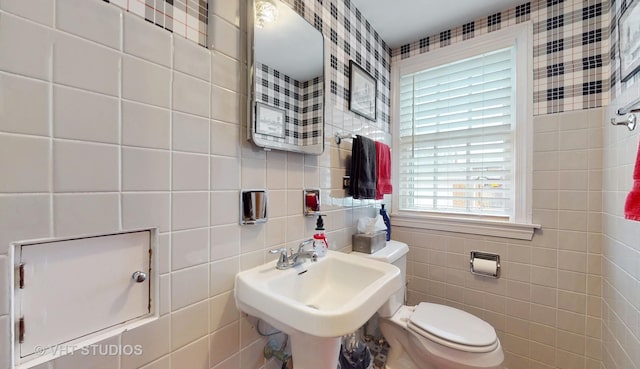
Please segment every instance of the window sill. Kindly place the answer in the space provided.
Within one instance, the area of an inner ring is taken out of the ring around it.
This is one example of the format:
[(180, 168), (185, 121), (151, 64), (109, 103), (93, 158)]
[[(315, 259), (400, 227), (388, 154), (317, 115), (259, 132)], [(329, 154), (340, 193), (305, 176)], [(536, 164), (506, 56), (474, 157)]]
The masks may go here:
[(526, 240), (531, 240), (535, 229), (541, 228), (539, 224), (523, 224), (513, 223), (491, 220), (482, 220), (442, 216), (424, 215), (418, 215), (402, 213), (396, 213), (391, 215), (392, 225), (401, 227), (425, 229), (480, 235)]

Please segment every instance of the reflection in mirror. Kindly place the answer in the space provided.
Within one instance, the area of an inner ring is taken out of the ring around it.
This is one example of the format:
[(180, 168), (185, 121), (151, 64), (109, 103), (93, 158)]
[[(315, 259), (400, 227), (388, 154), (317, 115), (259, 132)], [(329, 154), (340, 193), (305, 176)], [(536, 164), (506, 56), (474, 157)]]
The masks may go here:
[(263, 223), (267, 221), (267, 194), (266, 190), (240, 190), (240, 224), (250, 224)]
[(268, 149), (278, 149), (320, 155), (324, 149), (324, 98), (325, 94), (324, 71), (324, 40), (321, 32), (314, 27), (285, 3), (278, 0), (252, 0), (253, 6), (248, 7), (249, 31), (249, 87), (250, 97), (249, 102), (250, 132), (249, 136), (256, 145)]
[(311, 216), (316, 214), (320, 212), (320, 189), (303, 189), (304, 203), (303, 215), (307, 216)]

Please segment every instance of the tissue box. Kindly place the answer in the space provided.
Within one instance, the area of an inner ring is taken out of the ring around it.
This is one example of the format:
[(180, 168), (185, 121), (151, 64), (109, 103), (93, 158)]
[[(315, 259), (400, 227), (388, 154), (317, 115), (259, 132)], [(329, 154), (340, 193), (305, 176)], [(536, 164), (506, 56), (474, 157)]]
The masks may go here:
[(372, 254), (386, 246), (386, 231), (382, 231), (372, 234), (353, 234), (352, 239), (352, 245), (353, 251), (364, 253)]

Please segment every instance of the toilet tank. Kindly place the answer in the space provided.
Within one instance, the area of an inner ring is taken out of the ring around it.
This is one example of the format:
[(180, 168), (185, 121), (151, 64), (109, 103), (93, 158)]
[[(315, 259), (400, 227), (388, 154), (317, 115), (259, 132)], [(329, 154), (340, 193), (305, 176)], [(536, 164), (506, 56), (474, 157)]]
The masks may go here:
[(357, 252), (352, 252), (352, 254), (392, 264), (399, 268), (401, 272), (401, 276), (403, 283), (401, 288), (393, 294), (385, 304), (378, 310), (378, 314), (383, 317), (391, 317), (405, 302), (407, 254), (409, 250), (407, 243), (391, 240), (386, 242), (386, 246), (372, 254), (369, 254)]

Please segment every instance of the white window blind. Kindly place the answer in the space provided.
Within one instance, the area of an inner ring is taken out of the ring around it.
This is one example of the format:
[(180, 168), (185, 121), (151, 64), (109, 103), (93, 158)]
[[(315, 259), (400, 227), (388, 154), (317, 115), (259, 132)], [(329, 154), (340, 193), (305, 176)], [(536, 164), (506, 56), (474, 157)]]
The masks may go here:
[(496, 217), (512, 217), (514, 212), (514, 171), (515, 79), (515, 47), (509, 47), (414, 73), (400, 75), (399, 116), (399, 165), (398, 188), (399, 210), (426, 211)]

